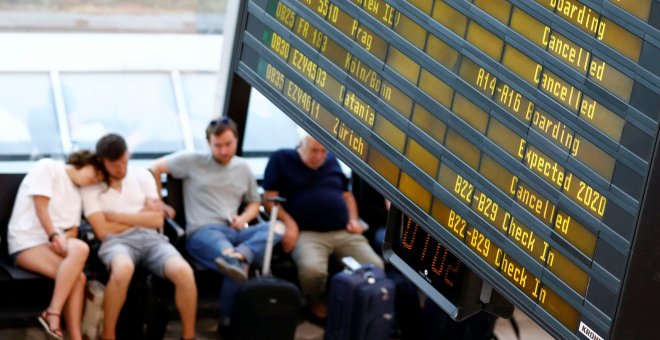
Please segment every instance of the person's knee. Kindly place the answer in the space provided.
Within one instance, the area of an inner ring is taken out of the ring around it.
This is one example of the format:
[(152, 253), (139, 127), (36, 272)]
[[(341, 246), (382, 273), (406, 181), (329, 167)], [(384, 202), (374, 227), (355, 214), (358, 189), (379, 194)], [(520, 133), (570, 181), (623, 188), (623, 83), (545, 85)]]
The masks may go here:
[(365, 243), (365, 244), (351, 252), (353, 254), (348, 255), (353, 257), (361, 264), (371, 264), (380, 268), (384, 270), (384, 263), (382, 259), (369, 245)]
[(112, 261), (111, 268), (110, 281), (123, 287), (128, 287), (134, 272), (135, 268), (134, 264), (129, 259), (123, 258), (116, 258)]
[(360, 235), (350, 235), (354, 237), (351, 238), (350, 246), (345, 248), (342, 253), (346, 255), (354, 258), (361, 264), (371, 264), (380, 268), (384, 270), (384, 263), (382, 259), (371, 247), (366, 239)]
[(373, 264), (381, 269), (384, 269), (384, 262), (380, 257), (376, 256), (373, 261), (375, 262)]
[[(274, 228), (274, 241), (276, 242), (280, 242), (286, 231), (286, 227), (283, 222), (277, 221), (276, 222), (273, 228)], [(268, 229), (266, 229), (266, 232), (268, 232)]]
[(186, 249), (189, 253), (195, 253), (202, 249), (207, 245), (199, 240), (199, 235), (197, 235), (193, 234), (193, 236), (186, 239), (185, 245)]
[(193, 271), (191, 267), (186, 261), (178, 257), (174, 257), (170, 258), (166, 264), (165, 273), (168, 278), (176, 285), (195, 285), (194, 275)]
[(358, 257), (358, 261), (362, 264), (371, 264), (382, 269), (384, 269), (384, 263), (381, 257), (371, 249), (369, 247), (368, 251), (365, 251), (362, 255)]
[(328, 275), (327, 268), (321, 268), (321, 266), (310, 264), (312, 263), (299, 263), (298, 266), (299, 280), (300, 278), (301, 283), (314, 283), (321, 282), (326, 279)]
[(75, 259), (81, 262), (85, 262), (87, 260), (90, 250), (88, 244), (80, 240), (74, 239), (69, 241), (67, 245), (69, 254)]

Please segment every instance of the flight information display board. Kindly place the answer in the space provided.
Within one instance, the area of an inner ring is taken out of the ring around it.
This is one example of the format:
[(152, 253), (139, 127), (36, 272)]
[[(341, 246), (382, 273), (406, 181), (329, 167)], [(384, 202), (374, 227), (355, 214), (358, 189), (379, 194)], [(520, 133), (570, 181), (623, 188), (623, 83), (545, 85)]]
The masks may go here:
[[(660, 288), (660, 259), (649, 240), (660, 235), (653, 227), (658, 189), (656, 164), (660, 110), (660, 2), (650, 0), (422, 0), (400, 1), (370, 0), (247, 0), (244, 5), (234, 53), (236, 74), (271, 100), (369, 182), (487, 282), (555, 336), (566, 338), (607, 338), (648, 332), (643, 321), (623, 324), (636, 287)], [(657, 268), (646, 276), (637, 271), (641, 268)], [(660, 293), (647, 292), (657, 303)]]

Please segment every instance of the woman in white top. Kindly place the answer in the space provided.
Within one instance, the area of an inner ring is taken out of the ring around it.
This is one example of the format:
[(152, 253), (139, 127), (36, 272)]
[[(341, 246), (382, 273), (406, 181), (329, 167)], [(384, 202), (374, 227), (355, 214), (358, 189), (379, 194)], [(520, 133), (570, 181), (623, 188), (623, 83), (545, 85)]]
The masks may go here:
[(39, 317), (39, 322), (52, 337), (63, 339), (60, 316), (63, 311), (71, 339), (82, 339), (81, 326), (86, 278), (82, 271), (89, 253), (88, 245), (77, 238), (77, 228), (80, 224), (82, 205), (79, 187), (98, 183), (103, 177), (94, 154), (88, 151), (80, 151), (70, 154), (66, 164), (50, 159), (43, 159), (37, 162), (23, 180), (19, 188), (8, 227), (8, 241), (9, 253), (18, 266), (54, 279), (55, 283), (53, 294), (49, 306)]

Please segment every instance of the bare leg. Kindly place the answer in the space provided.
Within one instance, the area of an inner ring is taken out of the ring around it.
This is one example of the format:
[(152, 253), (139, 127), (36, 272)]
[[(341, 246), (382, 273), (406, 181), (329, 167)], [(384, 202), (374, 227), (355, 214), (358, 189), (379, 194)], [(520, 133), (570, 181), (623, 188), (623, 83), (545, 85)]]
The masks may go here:
[(75, 340), (82, 339), (82, 327), (81, 323), (84, 304), (84, 298), (85, 288), (87, 280), (85, 275), (81, 273), (75, 283), (67, 301), (64, 307), (64, 315), (69, 333), (70, 339)]
[(122, 254), (118, 254), (112, 259), (110, 267), (111, 274), (106, 287), (104, 298), (104, 326), (102, 338), (108, 339), (112, 339), (116, 338), (116, 324), (122, 307), (125, 301), (128, 288), (134, 272), (134, 264), (128, 255)]
[[(54, 279), (55, 283), (54, 290), (48, 310), (52, 313), (61, 314), (64, 306), (68, 299), (75, 284), (82, 272), (82, 269), (89, 253), (89, 247), (83, 242), (76, 239), (68, 239), (68, 255), (64, 258), (53, 252), (48, 244), (28, 249), (20, 253), (17, 259), (17, 264), (24, 268)], [(51, 316), (47, 318), (50, 329), (60, 329), (60, 318)], [(80, 327), (77, 330), (72, 328), (74, 335), (76, 332), (80, 335)], [(80, 308), (80, 315), (82, 315), (82, 305)]]
[(182, 338), (195, 338), (195, 326), (197, 303), (197, 290), (192, 269), (188, 263), (182, 257), (174, 256), (168, 259), (164, 268), (164, 273), (167, 278), (175, 284), (175, 302), (180, 315), (182, 326)]

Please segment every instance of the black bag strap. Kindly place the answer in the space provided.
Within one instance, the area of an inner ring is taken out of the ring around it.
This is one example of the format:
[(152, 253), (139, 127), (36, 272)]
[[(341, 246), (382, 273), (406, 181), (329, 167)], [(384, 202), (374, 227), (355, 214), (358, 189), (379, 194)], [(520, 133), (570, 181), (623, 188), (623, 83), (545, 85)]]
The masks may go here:
[[(511, 326), (515, 335), (515, 339), (520, 339), (520, 331), (519, 326), (514, 316), (512, 314), (511, 317), (508, 319)], [(491, 339), (496, 340), (498, 340), (497, 336), (493, 333), (491, 333)], [(495, 322), (498, 318), (494, 318)], [(494, 329), (494, 324), (492, 329), (493, 331)]]
[(510, 316), (509, 321), (512, 327), (516, 337), (516, 339), (520, 339), (520, 331), (519, 326), (514, 316), (512, 314), (511, 317)]

